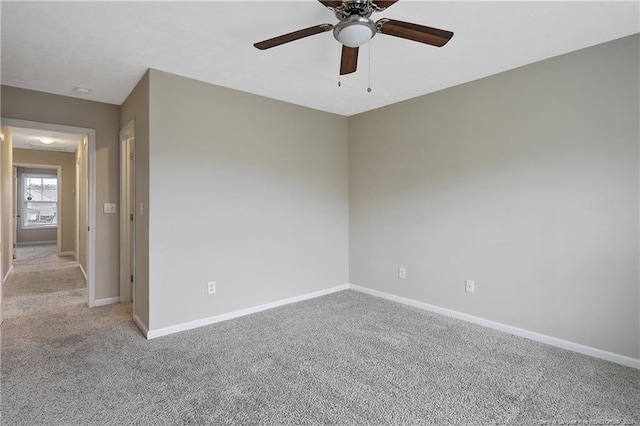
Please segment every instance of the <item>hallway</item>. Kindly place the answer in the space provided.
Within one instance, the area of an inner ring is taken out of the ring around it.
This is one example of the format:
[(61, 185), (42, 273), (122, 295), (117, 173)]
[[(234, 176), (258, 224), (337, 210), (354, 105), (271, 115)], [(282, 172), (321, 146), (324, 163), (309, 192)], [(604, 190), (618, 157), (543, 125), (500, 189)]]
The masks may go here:
[(86, 281), (78, 262), (70, 256), (57, 257), (56, 244), (44, 244), (17, 248), (17, 257), (13, 262), (14, 268), (5, 285), (2, 330), (2, 354), (4, 363), (7, 350), (17, 344), (30, 346), (27, 342), (35, 343), (52, 339), (61, 339), (69, 335), (89, 332), (109, 323), (131, 322), (131, 304), (115, 304), (99, 308), (88, 308)]
[(86, 305), (87, 296), (86, 281), (77, 262), (71, 256), (61, 257), (57, 256), (55, 243), (18, 247), (13, 271), (6, 284), (5, 292), (4, 321), (10, 321), (22, 319), (26, 317), (45, 317), (66, 306), (81, 306)]
[(37, 364), (44, 362), (49, 358), (56, 357), (57, 349), (66, 342), (77, 341), (104, 328), (119, 327), (128, 322), (135, 329), (131, 321), (131, 304), (114, 304), (98, 308), (88, 308), (86, 282), (79, 265), (71, 256), (61, 257), (57, 256), (55, 244), (18, 247), (13, 271), (5, 285), (1, 345), (3, 386), (14, 368), (27, 362)]
[[(58, 257), (55, 244), (19, 247), (14, 264), (14, 269), (5, 286), (4, 303), (4, 320), (1, 327), (1, 380), (2, 394), (1, 407), (3, 424), (40, 424), (46, 421), (42, 413), (54, 411), (59, 415), (57, 423), (73, 424), (69, 417), (84, 409), (77, 405), (96, 385), (96, 377), (105, 372), (100, 356), (104, 351), (103, 343), (106, 335), (117, 337), (128, 336), (129, 342), (146, 343), (131, 320), (131, 304), (116, 304), (88, 309), (86, 282), (78, 263), (71, 257)], [(113, 355), (108, 362), (115, 362)], [(89, 406), (98, 405), (94, 400)], [(65, 395), (70, 399), (65, 399), (60, 395)]]

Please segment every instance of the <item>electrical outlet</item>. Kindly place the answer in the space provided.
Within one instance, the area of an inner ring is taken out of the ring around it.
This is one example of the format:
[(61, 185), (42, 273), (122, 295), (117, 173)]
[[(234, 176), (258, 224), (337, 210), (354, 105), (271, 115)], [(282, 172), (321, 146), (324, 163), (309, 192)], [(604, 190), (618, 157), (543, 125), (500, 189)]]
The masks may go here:
[(467, 293), (471, 293), (473, 294), (475, 290), (475, 282), (472, 280), (466, 280), (465, 285), (465, 290)]
[(404, 268), (399, 268), (398, 271), (398, 278), (401, 279), (406, 279), (406, 269)]
[(216, 282), (214, 281), (210, 281), (212, 282), (208, 282), (208, 294), (215, 294), (216, 292)]

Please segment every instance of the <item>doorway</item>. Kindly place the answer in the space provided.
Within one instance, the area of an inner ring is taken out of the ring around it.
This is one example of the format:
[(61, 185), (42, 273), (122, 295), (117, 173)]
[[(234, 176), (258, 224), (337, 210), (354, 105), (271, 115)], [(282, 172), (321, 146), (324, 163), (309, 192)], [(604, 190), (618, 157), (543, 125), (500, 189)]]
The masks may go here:
[[(77, 179), (69, 179), (72, 191), (65, 201), (71, 210), (67, 210), (67, 218), (66, 222), (64, 212), (58, 210), (58, 222), (64, 221), (67, 231), (63, 237), (58, 236), (58, 255), (73, 255), (81, 265), (81, 270), (86, 280), (87, 291), (86, 302), (89, 307), (96, 306), (95, 293), (95, 230), (93, 224), (95, 224), (95, 147), (96, 139), (95, 130), (86, 128), (29, 121), (3, 118), (1, 123), (11, 129), (13, 141), (18, 140), (15, 135), (23, 135), (22, 147), (27, 149), (24, 144), (48, 145), (47, 137), (40, 136), (48, 133), (55, 136), (59, 134), (74, 135), (76, 139), (74, 149), (70, 152), (75, 152), (75, 156), (71, 161), (68, 174), (71, 178), (75, 172), (80, 171)], [(41, 167), (44, 162), (20, 162), (19, 158), (15, 158), (13, 163)], [(44, 149), (46, 151), (56, 152), (57, 142), (50, 145), (54, 148)], [(11, 206), (2, 206), (3, 214), (12, 214), (8, 210)], [(14, 149), (18, 145), (14, 142)], [(66, 174), (61, 171), (60, 176)], [(30, 137), (31, 133), (36, 136)]]
[[(17, 259), (18, 246), (45, 245), (55, 244), (57, 256), (71, 256), (76, 254), (73, 250), (63, 251), (62, 238), (62, 225), (65, 219), (64, 214), (65, 208), (63, 204), (62, 187), (63, 178), (62, 167), (58, 165), (37, 163), (33, 164), (13, 161), (14, 185), (13, 209), (14, 225), (14, 249), (13, 260)], [(68, 241), (66, 249), (71, 248)]]

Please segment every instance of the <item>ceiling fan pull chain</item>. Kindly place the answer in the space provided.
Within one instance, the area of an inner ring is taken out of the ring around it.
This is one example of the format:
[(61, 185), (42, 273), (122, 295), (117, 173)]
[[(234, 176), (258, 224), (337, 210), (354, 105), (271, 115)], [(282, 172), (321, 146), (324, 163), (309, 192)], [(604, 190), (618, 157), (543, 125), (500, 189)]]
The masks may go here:
[[(339, 73), (338, 83), (338, 87), (341, 87), (341, 74)], [(342, 49), (342, 47), (339, 48)]]
[(370, 93), (372, 92), (371, 83), (371, 41), (369, 41), (368, 46), (368, 73), (369, 71), (368, 85), (367, 92)]

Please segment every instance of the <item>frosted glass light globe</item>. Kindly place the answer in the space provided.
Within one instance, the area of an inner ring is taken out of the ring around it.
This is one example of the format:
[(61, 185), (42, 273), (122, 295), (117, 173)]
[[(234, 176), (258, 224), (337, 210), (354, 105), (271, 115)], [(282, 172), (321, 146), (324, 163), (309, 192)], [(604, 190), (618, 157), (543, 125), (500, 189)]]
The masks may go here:
[(367, 18), (356, 16), (351, 16), (346, 20), (339, 23), (334, 27), (334, 36), (339, 42), (348, 47), (354, 48), (363, 45), (373, 37), (377, 31), (374, 22)]

